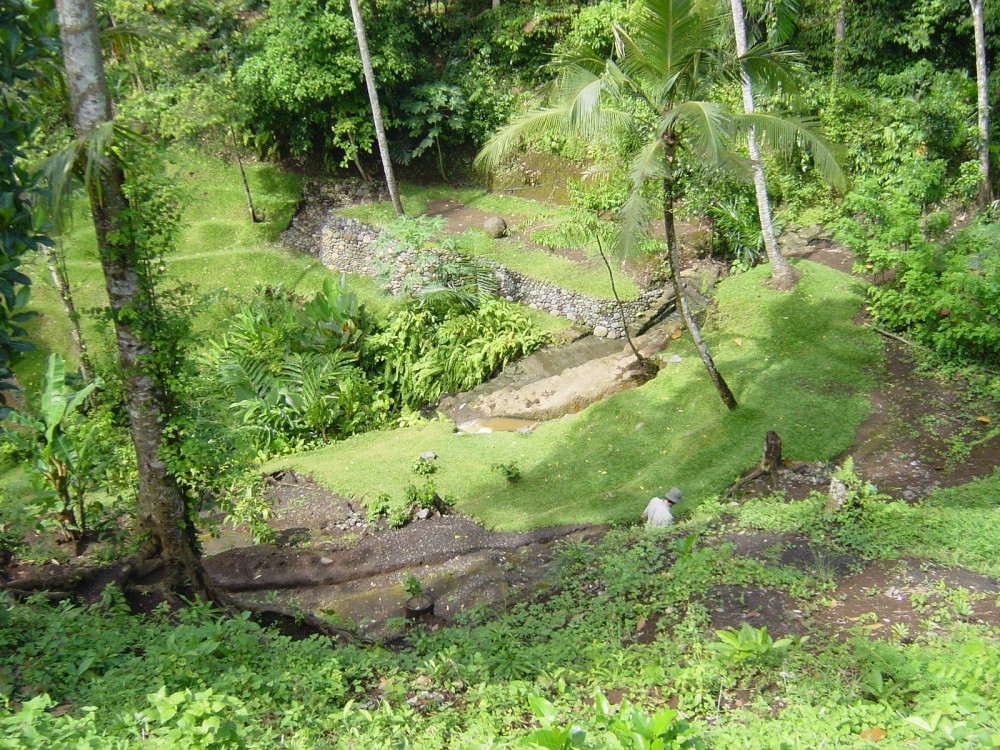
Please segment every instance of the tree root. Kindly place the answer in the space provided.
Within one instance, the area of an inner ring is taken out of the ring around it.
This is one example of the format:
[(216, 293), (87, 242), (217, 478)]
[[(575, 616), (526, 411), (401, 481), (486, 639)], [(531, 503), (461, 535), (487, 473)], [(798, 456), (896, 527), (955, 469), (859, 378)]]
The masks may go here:
[(7, 582), (3, 587), (9, 590), (17, 592), (29, 592), (50, 591), (66, 589), (71, 590), (90, 582), (103, 569), (99, 568), (81, 568), (67, 573), (44, 576), (38, 576)]
[(271, 625), (287, 631), (306, 631), (328, 637), (333, 641), (352, 642), (357, 640), (357, 636), (348, 629), (334, 625), (313, 614), (272, 604), (261, 604), (250, 602), (239, 602), (229, 599), (238, 610), (250, 612), (255, 622), (263, 626)]
[(69, 591), (49, 590), (27, 590), (8, 588), (8, 590), (15, 600), (20, 601), (25, 601), (33, 597), (40, 597), (54, 605), (73, 598), (73, 594)]
[[(185, 596), (210, 602), (227, 615), (236, 616), (243, 612), (250, 612), (254, 621), (263, 626), (275, 626), (287, 634), (300, 635), (318, 634), (339, 642), (356, 641), (356, 635), (348, 629), (336, 626), (313, 614), (277, 605), (241, 601), (224, 592), (211, 580), (202, 575), (196, 587), (182, 564), (171, 564), (160, 557), (151, 557), (155, 549), (147, 547), (136, 552), (114, 566), (82, 568), (65, 573), (27, 578), (9, 582), (3, 585), (16, 600), (23, 601), (40, 594), (52, 604), (76, 598), (82, 588), (113, 568), (119, 568), (110, 585), (117, 585), (125, 594), (135, 597), (149, 597), (167, 602), (173, 608), (181, 608), (191, 603)], [(149, 583), (140, 583), (154, 574), (162, 574), (162, 579)]]

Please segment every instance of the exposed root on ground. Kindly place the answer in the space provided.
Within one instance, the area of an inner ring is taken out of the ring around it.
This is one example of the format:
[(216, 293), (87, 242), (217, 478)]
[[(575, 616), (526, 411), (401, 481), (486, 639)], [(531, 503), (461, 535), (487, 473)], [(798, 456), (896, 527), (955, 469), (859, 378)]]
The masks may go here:
[(154, 555), (156, 550), (148, 545), (139, 551), (110, 565), (77, 568), (69, 571), (33, 576), (3, 583), (2, 587), (18, 600), (39, 596), (53, 604), (68, 600), (91, 601), (109, 585), (118, 588), (130, 602), (144, 602), (154, 605), (165, 601), (171, 609), (182, 609), (194, 600), (209, 601), (223, 613), (233, 617), (249, 611), (252, 619), (262, 626), (275, 626), (285, 634), (301, 637), (318, 634), (339, 641), (355, 640), (355, 635), (347, 629), (335, 626), (311, 613), (293, 610), (277, 604), (249, 602), (237, 599), (225, 592), (203, 574), (196, 590), (182, 565)]

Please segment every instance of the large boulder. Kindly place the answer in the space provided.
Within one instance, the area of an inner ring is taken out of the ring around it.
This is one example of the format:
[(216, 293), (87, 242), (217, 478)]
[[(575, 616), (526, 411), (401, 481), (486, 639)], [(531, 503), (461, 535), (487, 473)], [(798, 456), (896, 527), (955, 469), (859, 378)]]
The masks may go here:
[(496, 239), (506, 236), (507, 232), (507, 225), (505, 221), (502, 217), (495, 215), (491, 215), (486, 218), (483, 223), (483, 229), (489, 237)]

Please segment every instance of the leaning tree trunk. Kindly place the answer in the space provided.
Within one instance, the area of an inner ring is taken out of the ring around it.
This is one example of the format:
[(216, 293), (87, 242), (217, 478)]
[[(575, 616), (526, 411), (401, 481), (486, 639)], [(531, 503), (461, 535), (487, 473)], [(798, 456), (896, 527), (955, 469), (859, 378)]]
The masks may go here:
[[(135, 248), (125, 222), (129, 204), (123, 191), (124, 173), (121, 165), (113, 156), (103, 155), (95, 175), (87, 186), (97, 238), (97, 243), (115, 327), (131, 433), (136, 452), (139, 481), (137, 516), (139, 530), (150, 534), (158, 553), (171, 568), (186, 575), (191, 592), (212, 599), (212, 590), (201, 565), (196, 545), (194, 525), (185, 498), (160, 456), (167, 398), (150, 365), (156, 354), (135, 320), (148, 312), (149, 297), (143, 283)], [(96, 128), (112, 120), (111, 104), (103, 68), (93, 0), (56, 0), (75, 135), (86, 139)]]
[(365, 29), (360, 9), (359, 0), (350, 0), (350, 4), (367, 88), (371, 105), (374, 125), (387, 185), (393, 207), (397, 216), (401, 218), (404, 214), (389, 154), (388, 145), (379, 102), (371, 60), (366, 38)]
[(675, 232), (675, 211), (676, 189), (673, 173), (677, 144), (675, 135), (668, 134), (664, 139), (663, 214), (667, 248), (667, 254), (671, 272), (671, 277), (678, 309), (712, 381), (724, 404), (731, 410), (737, 408), (737, 402), (730, 388), (718, 370), (702, 337), (698, 325), (691, 312), (680, 276), (679, 250)]
[(637, 348), (633, 340), (628, 326), (628, 322), (623, 303), (618, 292), (612, 267), (604, 251), (599, 232), (595, 232), (595, 238), (600, 256), (605, 266), (609, 276), (610, 287), (618, 310), (624, 333), (628, 344), (636, 360), (637, 364), (644, 367), (647, 363), (646, 359)]
[[(751, 164), (759, 216), (765, 249), (771, 268), (771, 273), (774, 287), (781, 290), (792, 289), (799, 277), (782, 255), (778, 247), (774, 229), (770, 203), (755, 128), (750, 126), (747, 133), (748, 148)], [(740, 59), (739, 68), (744, 109), (747, 114), (754, 114), (755, 107), (751, 83), (742, 61), (748, 50), (743, 1), (739, 0), (731, 0), (732, 11), (737, 53)]]
[(70, 323), (70, 336), (79, 355), (80, 365), (79, 369), (81, 378), (86, 382), (90, 382), (93, 372), (89, 355), (82, 332), (79, 315), (76, 308), (65, 266), (65, 259), (62, 249), (57, 251), (52, 248), (43, 246), (42, 251), (54, 285), (60, 298), (65, 313)]
[(252, 194), (244, 166), (239, 151), (240, 147), (234, 127), (230, 125), (230, 132), (233, 143), (234, 152), (243, 188), (248, 214), (252, 223), (259, 223), (261, 220), (256, 211), (253, 203)]
[(973, 17), (975, 37), (977, 87), (979, 151), (981, 181), (979, 194), (980, 204), (984, 207), (992, 201), (992, 193), (989, 144), (989, 111), (987, 58), (983, 14), (983, 0), (970, 0)]

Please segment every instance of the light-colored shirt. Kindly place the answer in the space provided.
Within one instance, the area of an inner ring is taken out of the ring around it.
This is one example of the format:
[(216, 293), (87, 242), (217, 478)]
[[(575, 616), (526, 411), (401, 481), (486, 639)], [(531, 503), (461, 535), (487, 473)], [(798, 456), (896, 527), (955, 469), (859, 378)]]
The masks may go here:
[(645, 510), (644, 514), (647, 524), (654, 527), (664, 527), (672, 524), (673, 518), (668, 501), (658, 497), (654, 497), (650, 501)]

